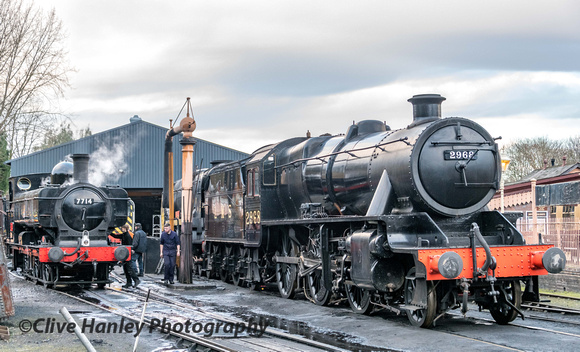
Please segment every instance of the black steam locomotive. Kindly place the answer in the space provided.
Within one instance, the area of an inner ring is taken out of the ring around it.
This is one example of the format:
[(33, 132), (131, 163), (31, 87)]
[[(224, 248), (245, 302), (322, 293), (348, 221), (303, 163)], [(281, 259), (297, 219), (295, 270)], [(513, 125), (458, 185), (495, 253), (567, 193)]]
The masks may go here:
[(501, 172), (498, 146), (486, 130), (471, 120), (457, 117), (441, 119), (441, 103), (445, 98), (432, 94), (412, 97), (414, 121), (404, 129), (392, 130), (381, 121), (362, 121), (351, 126), (345, 135), (295, 138), (260, 148), (245, 160), (220, 164), (197, 174), (194, 181), (193, 238), (198, 250), (197, 270), (203, 274), (257, 287), (265, 283), (276, 283), (282, 297), (291, 298), (302, 289), (308, 299), (319, 305), (346, 298), (354, 312), (365, 314), (376, 308), (406, 314), (413, 325), (430, 328), (441, 314), (455, 307), (467, 311), (468, 301), (475, 301), (482, 309), (489, 309), (497, 323), (506, 324), (522, 314), (520, 307), (523, 293), (529, 300), (538, 300), (538, 276), (561, 271), (565, 265), (564, 252), (550, 245), (526, 245), (523, 237), (514, 225), (520, 214), (485, 210), (486, 206), (499, 187)]
[(73, 163), (61, 162), (53, 168), (48, 185), (41, 185), (43, 178), (34, 176), (14, 178), (10, 180), (10, 228), (6, 244), (13, 257), (13, 269), (21, 268), (25, 276), (47, 287), (76, 284), (87, 285), (94, 283), (103, 288), (109, 281), (109, 269), (112, 264), (130, 259), (130, 251), (126, 246), (110, 246), (108, 236), (115, 227), (123, 225), (127, 220), (129, 199), (126, 191), (118, 187), (100, 187), (90, 184), (88, 180), (88, 167), (89, 157), (85, 154), (72, 154)]

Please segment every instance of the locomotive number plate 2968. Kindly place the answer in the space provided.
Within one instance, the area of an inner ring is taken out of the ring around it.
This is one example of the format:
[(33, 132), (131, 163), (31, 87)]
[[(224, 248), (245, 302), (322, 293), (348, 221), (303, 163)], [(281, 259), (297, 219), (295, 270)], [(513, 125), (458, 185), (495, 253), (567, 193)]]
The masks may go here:
[(444, 160), (470, 160), (468, 159), (476, 160), (477, 158), (476, 151), (474, 150), (445, 150), (444, 153)]
[(77, 205), (91, 205), (94, 203), (94, 199), (92, 198), (75, 198), (74, 200), (74, 204)]

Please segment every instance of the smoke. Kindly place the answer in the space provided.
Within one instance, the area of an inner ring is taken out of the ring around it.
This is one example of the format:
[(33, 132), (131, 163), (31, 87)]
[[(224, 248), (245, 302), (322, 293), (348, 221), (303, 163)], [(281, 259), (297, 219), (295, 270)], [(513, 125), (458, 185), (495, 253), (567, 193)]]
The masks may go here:
[(125, 156), (130, 150), (125, 138), (120, 138), (109, 145), (102, 145), (90, 155), (89, 170), (89, 182), (94, 185), (103, 186), (109, 184), (117, 184), (121, 176), (128, 174), (129, 171)]

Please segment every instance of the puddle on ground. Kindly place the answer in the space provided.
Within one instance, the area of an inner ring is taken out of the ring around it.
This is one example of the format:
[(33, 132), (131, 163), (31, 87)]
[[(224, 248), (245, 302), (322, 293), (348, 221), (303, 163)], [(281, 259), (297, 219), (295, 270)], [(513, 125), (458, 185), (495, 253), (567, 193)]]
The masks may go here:
[(366, 346), (363, 340), (355, 336), (335, 331), (316, 328), (312, 327), (308, 323), (279, 317), (267, 314), (257, 314), (245, 308), (241, 308), (221, 306), (212, 302), (204, 302), (187, 297), (179, 296), (181, 302), (190, 304), (197, 307), (208, 307), (218, 312), (227, 313), (235, 317), (244, 321), (248, 321), (252, 319), (260, 318), (268, 321), (268, 327), (273, 327), (292, 334), (301, 336), (307, 339), (331, 345), (340, 348), (357, 351), (394, 351), (389, 349)]

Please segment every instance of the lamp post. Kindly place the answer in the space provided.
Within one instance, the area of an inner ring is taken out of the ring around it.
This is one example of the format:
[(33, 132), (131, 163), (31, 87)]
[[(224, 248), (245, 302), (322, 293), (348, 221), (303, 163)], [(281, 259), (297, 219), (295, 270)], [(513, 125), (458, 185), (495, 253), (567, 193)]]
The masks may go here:
[(500, 208), (502, 214), (504, 211), (504, 179), (503, 174), (507, 169), (511, 160), (509, 157), (505, 156), (501, 159), (501, 167), (502, 171), (500, 179)]

